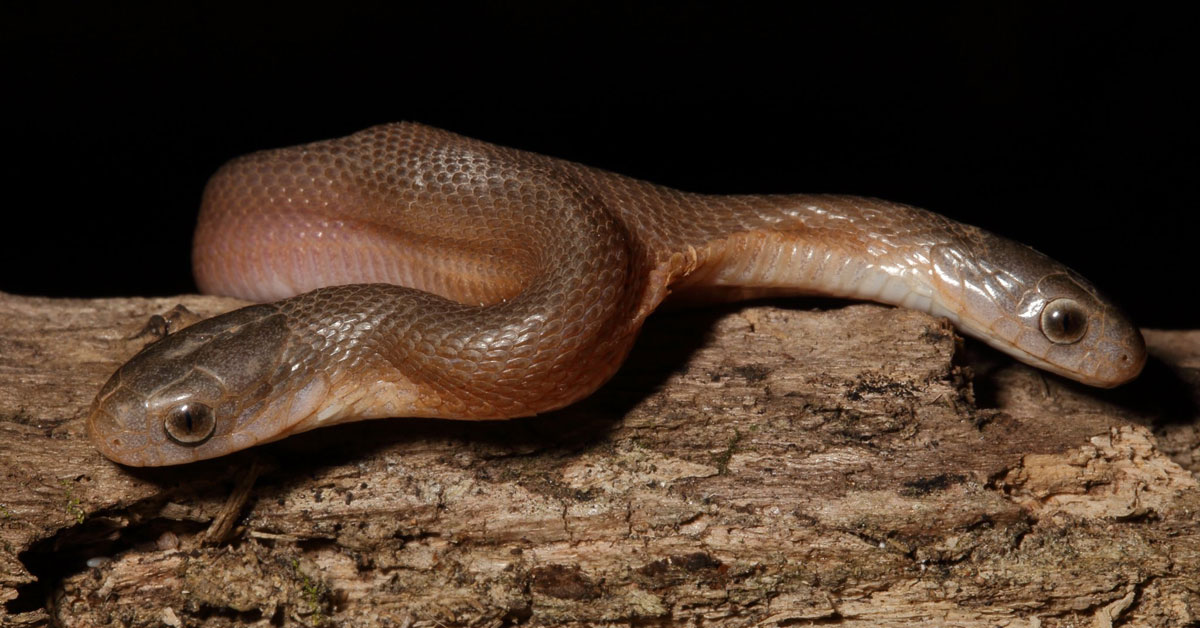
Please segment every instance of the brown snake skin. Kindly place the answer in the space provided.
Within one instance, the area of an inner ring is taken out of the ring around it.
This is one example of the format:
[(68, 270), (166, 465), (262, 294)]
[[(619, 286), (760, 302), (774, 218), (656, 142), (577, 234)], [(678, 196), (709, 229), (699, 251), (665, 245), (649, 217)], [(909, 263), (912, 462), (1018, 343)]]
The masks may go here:
[(1081, 277), (1031, 249), (923, 210), (873, 199), (823, 195), (717, 196), (686, 193), (539, 155), (487, 144), (414, 123), (381, 125), (341, 139), (253, 154), (230, 162), (214, 176), (205, 193), (194, 246), (195, 275), (203, 291), (274, 303), (252, 306), (196, 324), (146, 348), (115, 373), (98, 396), (87, 422), (95, 443), (106, 456), (129, 465), (173, 464), (217, 456), (326, 424), (379, 417), (512, 418), (558, 409), (592, 393), (620, 367), (646, 317), (671, 292), (725, 291), (717, 299), (781, 292), (829, 294), (895, 303), (949, 317), (963, 330), (1030, 363), (1094, 385), (1111, 386), (1135, 377), (1146, 357), (1138, 330)]

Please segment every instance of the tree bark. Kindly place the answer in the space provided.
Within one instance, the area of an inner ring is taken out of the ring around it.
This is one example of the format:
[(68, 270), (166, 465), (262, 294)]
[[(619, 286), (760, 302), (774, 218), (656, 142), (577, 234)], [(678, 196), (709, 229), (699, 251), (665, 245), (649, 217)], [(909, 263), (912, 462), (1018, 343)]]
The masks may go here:
[(943, 321), (915, 312), (862, 304), (817, 311), (763, 306), (665, 313), (654, 316), (618, 377), (583, 403), (540, 417), (503, 422), (463, 423), (405, 419), (366, 422), (320, 430), (225, 458), (178, 468), (128, 469), (105, 460), (87, 442), (83, 419), (92, 397), (112, 371), (153, 336), (136, 332), (178, 303), (206, 316), (240, 305), (235, 300), (192, 296), (157, 299), (58, 300), (0, 295), (0, 626), (198, 626), (287, 625), (365, 626), (654, 624), (900, 626), (1185, 626), (1200, 621), (1200, 494), (1194, 474), (1199, 470), (1200, 332), (1145, 332), (1154, 357), (1139, 381), (1115, 391), (1093, 390), (1022, 366), (973, 342), (964, 344)]

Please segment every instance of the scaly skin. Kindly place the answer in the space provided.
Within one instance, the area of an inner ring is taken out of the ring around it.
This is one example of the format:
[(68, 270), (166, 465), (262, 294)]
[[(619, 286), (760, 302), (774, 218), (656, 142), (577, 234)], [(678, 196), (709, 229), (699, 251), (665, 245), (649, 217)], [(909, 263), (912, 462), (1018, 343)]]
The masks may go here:
[(375, 127), (342, 139), (249, 155), (231, 162), (214, 176), (206, 191), (195, 239), (194, 268), (203, 291), (274, 303), (245, 308), (192, 326), (146, 348), (117, 371), (98, 396), (87, 423), (99, 450), (115, 461), (136, 466), (174, 464), (213, 457), (323, 425), (385, 416), (484, 419), (521, 417), (560, 408), (592, 393), (620, 367), (646, 317), (672, 290), (725, 297), (784, 292), (863, 298), (919, 309), (950, 318), (961, 330), (1038, 367), (1097, 386), (1115, 386), (1136, 376), (1146, 358), (1141, 334), (1083, 278), (1030, 248), (920, 209), (873, 199), (825, 195), (717, 196), (684, 193), (555, 159), (495, 146), (411, 123)]

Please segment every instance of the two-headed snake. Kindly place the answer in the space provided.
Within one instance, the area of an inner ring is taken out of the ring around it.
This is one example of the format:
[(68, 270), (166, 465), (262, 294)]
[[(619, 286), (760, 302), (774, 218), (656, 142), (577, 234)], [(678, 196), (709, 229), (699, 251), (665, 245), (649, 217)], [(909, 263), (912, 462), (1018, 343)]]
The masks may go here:
[(253, 154), (230, 162), (213, 177), (205, 192), (192, 254), (196, 276), (203, 291), (266, 302), (199, 322), (145, 348), (117, 371), (99, 393), (87, 422), (99, 451), (127, 465), (168, 465), (213, 457), (338, 422), (387, 417), (486, 419), (523, 417), (560, 408), (593, 393), (621, 365), (645, 319), (672, 291), (725, 298), (766, 294), (817, 294), (880, 301), (945, 316), (963, 331), (1027, 363), (1091, 385), (1109, 387), (1135, 378), (1146, 359), (1141, 333), (1081, 276), (1030, 248), (924, 210), (876, 199), (821, 195), (704, 195), (681, 192), (569, 162), (493, 145), (407, 122), (375, 127), (344, 138)]

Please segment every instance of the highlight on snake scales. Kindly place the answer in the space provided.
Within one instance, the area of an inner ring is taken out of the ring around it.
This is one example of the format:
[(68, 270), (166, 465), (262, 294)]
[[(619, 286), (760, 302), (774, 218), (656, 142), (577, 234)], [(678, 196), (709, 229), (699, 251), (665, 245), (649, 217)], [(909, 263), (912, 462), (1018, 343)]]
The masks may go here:
[(1024, 245), (922, 209), (878, 199), (833, 195), (705, 195), (676, 190), (574, 163), (486, 143), (411, 122), (373, 127), (347, 137), (242, 156), (221, 167), (205, 188), (194, 239), (193, 270), (202, 291), (260, 302), (198, 323), (147, 346), (118, 370), (100, 391), (86, 421), (93, 441), (105, 456), (129, 466), (169, 465), (215, 457), (318, 427), (374, 418), (430, 417), (469, 420), (525, 417), (563, 407), (593, 393), (621, 366), (647, 316), (672, 293), (722, 299), (793, 293), (870, 300), (944, 316), (960, 330), (1028, 364), (1094, 386), (1113, 387), (1137, 377), (1146, 359), (1143, 337), (1128, 318), (1079, 274)]

